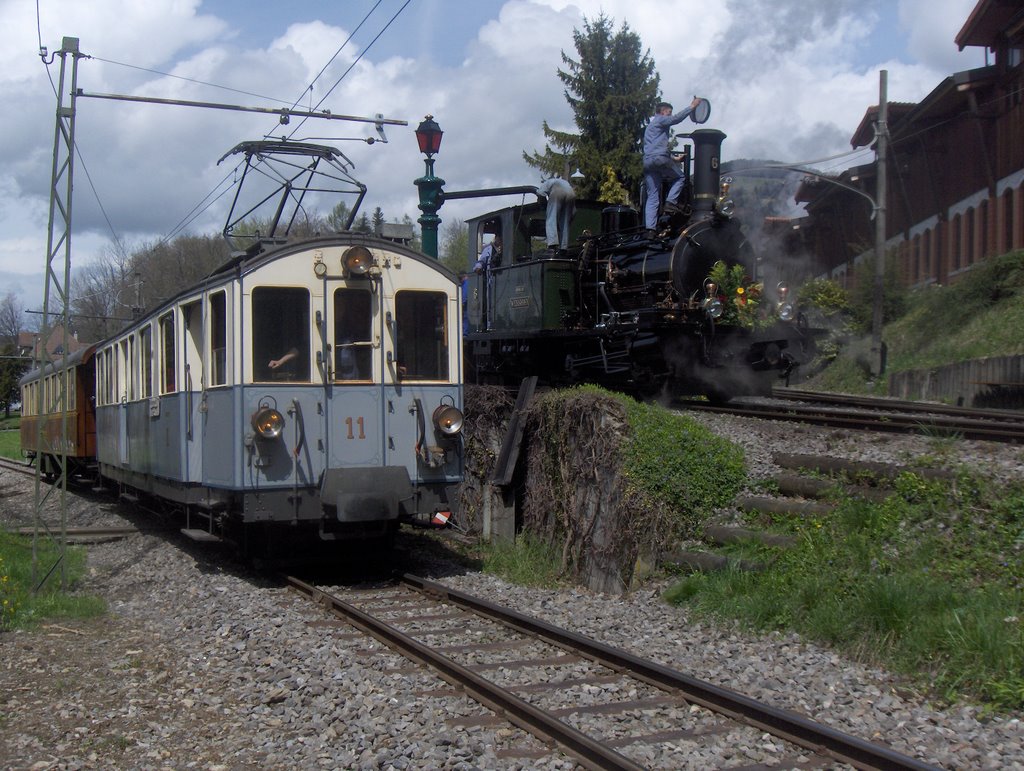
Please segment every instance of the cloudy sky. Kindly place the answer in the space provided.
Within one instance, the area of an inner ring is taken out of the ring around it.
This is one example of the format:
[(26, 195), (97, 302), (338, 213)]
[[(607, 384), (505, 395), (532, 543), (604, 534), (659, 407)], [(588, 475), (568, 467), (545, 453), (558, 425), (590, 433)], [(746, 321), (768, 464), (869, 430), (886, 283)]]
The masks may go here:
[[(678, 106), (700, 93), (714, 105), (709, 125), (727, 133), (724, 158), (770, 158), (796, 164), (850, 151), (849, 139), (868, 106), (878, 102), (879, 70), (887, 69), (889, 100), (917, 102), (950, 73), (985, 65), (983, 49), (957, 50), (954, 39), (977, 0), (443, 0), (294, 0), (288, 3), (241, 0), (0, 0), (0, 266), (0, 290), (21, 292), (26, 307), (40, 307), (46, 250), (48, 204), (59, 59), (46, 67), (39, 46), (58, 51), (65, 36), (80, 39), (79, 87), (87, 93), (136, 95), (272, 108), (300, 105), (355, 116), (383, 115), (410, 124), (386, 128), (388, 143), (365, 144), (373, 125), (320, 120), (303, 123), (294, 136), (334, 144), (355, 164), (353, 174), (369, 188), (364, 211), (380, 206), (389, 220), (418, 215), (413, 180), (424, 172), (412, 130), (426, 114), (433, 114), (445, 133), (436, 169), (450, 190), (536, 183), (540, 177), (522, 162), (522, 150), (543, 149), (542, 121), (571, 130), (571, 117), (557, 73), (563, 50), (575, 58), (572, 31), (602, 13), (638, 32), (660, 73), (663, 96)], [(78, 99), (72, 267), (87, 264), (117, 239), (130, 247), (175, 233), (192, 214), (191, 231), (214, 234), (223, 228), (235, 159), (217, 161), (238, 142), (283, 134), (275, 116), (91, 99)], [(464, 218), (507, 203), (494, 198), (483, 202), (451, 201), (440, 210), (441, 219)], [(833, 170), (871, 160), (863, 154), (817, 164), (816, 168)], [(227, 189), (228, 193), (204, 210), (196, 206)]]

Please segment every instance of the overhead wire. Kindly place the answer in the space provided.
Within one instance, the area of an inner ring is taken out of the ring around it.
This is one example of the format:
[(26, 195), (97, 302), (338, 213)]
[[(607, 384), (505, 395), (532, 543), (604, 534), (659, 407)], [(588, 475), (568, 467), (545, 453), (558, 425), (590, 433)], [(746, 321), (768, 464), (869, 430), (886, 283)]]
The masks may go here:
[[(224, 179), (198, 204), (187, 214), (160, 240), (159, 244), (164, 244), (187, 227), (226, 193), (230, 186), (215, 197), (211, 197), (227, 178), (235, 174), (245, 161), (240, 160)], [(377, 0), (354, 29), (313, 79), (303, 90), (299, 97), (292, 104), (292, 109), (301, 102), (303, 96), (311, 91), (314, 85), (349, 43), (357, 32), (362, 28), (384, 0)], [(357, 62), (405, 8), (411, 0), (406, 0), (406, 2), (371, 42), (355, 60)], [(288, 138), (306, 121), (305, 117), (291, 133)], [(340, 78), (327, 94), (336, 88)], [(315, 107), (322, 105), (326, 95)], [(256, 165), (262, 164), (261, 159)], [(345, 74), (352, 69), (349, 67)]]
[[(159, 240), (158, 245), (166, 243), (185, 229), (228, 192), (235, 183), (220, 191), (224, 183), (235, 175), (241, 162), (230, 171), (166, 234)], [(290, 104), (287, 100), (187, 77), (97, 56), (91, 58), (105, 63), (137, 70), (267, 100), (281, 104)], [(295, 101), (290, 103), (293, 108), (301, 102), (303, 96), (308, 93), (381, 4), (384, 0), (377, 0), (354, 29)], [(89, 171), (76, 141), (74, 149), (84, 170), (91, 189), (113, 239), (118, 248), (123, 250), (124, 246), (112, 223)], [(345, 76), (402, 12), (411, 0), (407, 0), (402, 6), (327, 92), (317, 105), (318, 108)], [(40, 0), (36, 0), (36, 21), (39, 50), (43, 51)], [(47, 75), (54, 95), (59, 96), (50, 69), (46, 66)]]
[[(402, 13), (412, 0), (406, 0), (403, 4), (370, 42), (363, 49), (320, 100), (311, 111), (319, 109), (330, 95), (340, 84), (383, 34), (394, 22)], [(292, 130), (289, 134), (290, 139), (305, 122), (308, 119), (304, 117)], [(380, 0), (378, 2), (370, 12), (371, 14), (380, 3)]]
[(289, 104), (289, 101), (253, 92), (235, 88), (197, 79), (173, 74), (154, 69), (112, 60), (97, 56), (90, 56), (94, 60), (114, 65), (137, 70), (170, 78), (244, 95), (282, 104)]

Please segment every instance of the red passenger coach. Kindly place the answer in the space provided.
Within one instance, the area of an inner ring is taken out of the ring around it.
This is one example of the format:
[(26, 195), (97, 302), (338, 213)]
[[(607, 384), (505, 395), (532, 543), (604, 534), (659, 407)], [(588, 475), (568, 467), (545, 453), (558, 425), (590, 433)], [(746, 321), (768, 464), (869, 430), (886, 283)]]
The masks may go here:
[[(57, 457), (65, 454), (68, 460), (68, 473), (82, 473), (94, 466), (96, 453), (95, 386), (95, 353), (98, 346), (89, 346), (67, 357), (66, 388), (62, 387), (63, 361), (59, 360), (28, 372), (19, 382), (22, 401), (22, 415), (20, 431), (22, 453), (32, 461), (39, 464), (43, 474), (49, 477), (58, 475), (60, 471)], [(66, 394), (66, 406), (61, 400), (62, 393)]]

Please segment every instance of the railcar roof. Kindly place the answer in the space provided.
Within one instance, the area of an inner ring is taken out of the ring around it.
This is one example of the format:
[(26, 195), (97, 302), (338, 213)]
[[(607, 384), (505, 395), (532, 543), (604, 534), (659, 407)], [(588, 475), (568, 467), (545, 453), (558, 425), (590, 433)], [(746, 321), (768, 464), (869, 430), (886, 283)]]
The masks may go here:
[[(63, 355), (56, 358), (53, 362), (47, 363), (40, 367), (36, 367), (25, 373), (19, 381), (19, 388), (26, 383), (37, 379), (43, 375), (56, 371), (63, 366)], [(77, 366), (82, 363), (89, 361), (93, 356), (102, 343), (96, 343), (67, 355), (67, 367)]]

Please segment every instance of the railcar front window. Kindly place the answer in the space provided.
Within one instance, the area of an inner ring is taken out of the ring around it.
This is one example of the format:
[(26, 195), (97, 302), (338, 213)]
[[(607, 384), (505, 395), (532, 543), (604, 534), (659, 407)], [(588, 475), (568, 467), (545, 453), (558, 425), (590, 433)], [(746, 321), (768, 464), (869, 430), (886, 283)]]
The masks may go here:
[(396, 355), (399, 367), (398, 376), (405, 379), (434, 380), (449, 380), (447, 320), (446, 316), (447, 298), (444, 293), (434, 292), (404, 291), (396, 295), (396, 324), (397, 328)]
[(372, 375), (372, 313), (371, 294), (368, 290), (338, 288), (334, 295), (334, 379), (339, 380), (369, 380)]
[(302, 288), (270, 287), (256, 287), (252, 293), (252, 353), (253, 379), (259, 381), (310, 382), (310, 305), (309, 292)]

